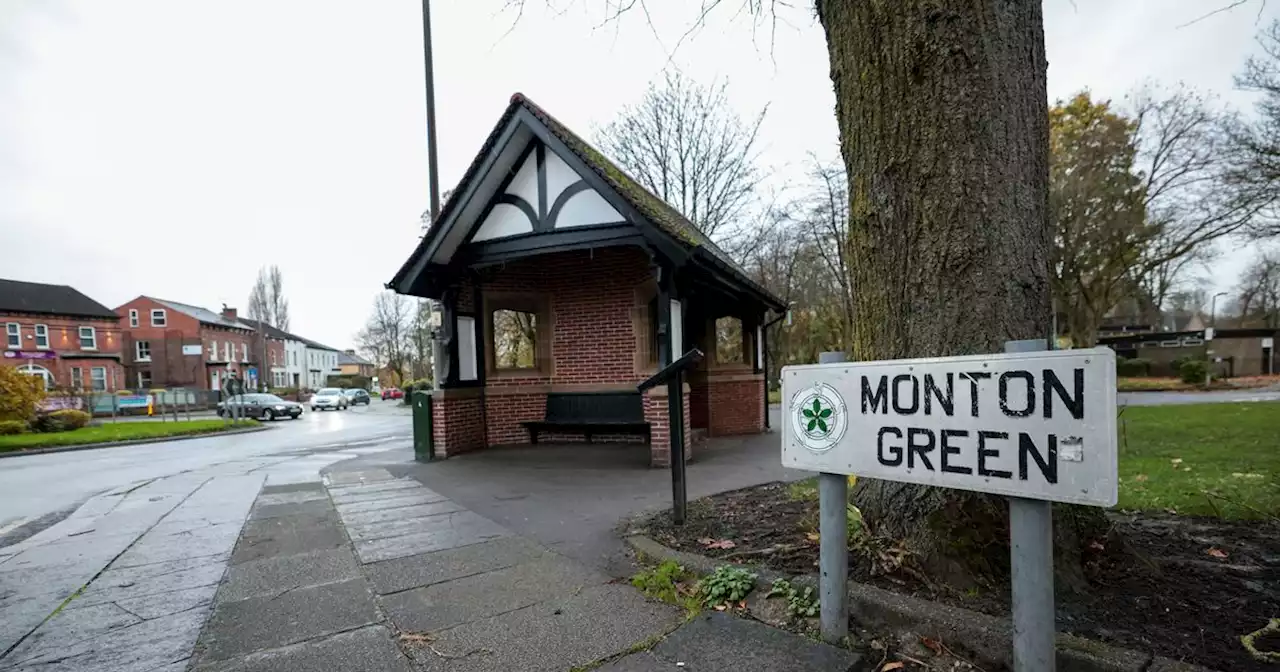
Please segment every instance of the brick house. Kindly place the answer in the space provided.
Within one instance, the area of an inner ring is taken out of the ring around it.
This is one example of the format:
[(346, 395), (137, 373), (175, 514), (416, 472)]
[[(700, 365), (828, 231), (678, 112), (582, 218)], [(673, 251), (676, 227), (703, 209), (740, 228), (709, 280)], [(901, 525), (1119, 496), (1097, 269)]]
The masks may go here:
[(338, 353), (338, 366), (342, 375), (355, 375), (367, 377), (373, 377), (375, 369), (374, 364), (357, 355), (353, 349), (348, 349)]
[(256, 334), (253, 327), (238, 319), (236, 309), (224, 307), (221, 313), (187, 304), (140, 295), (115, 309), (127, 338), (124, 351), (129, 387), (142, 389), (175, 387), (214, 390), (219, 390), (226, 377), (233, 373), (249, 384), (260, 369), (260, 356), (255, 353)]
[[(528, 443), (531, 438), (523, 422), (541, 420), (552, 396), (638, 395), (635, 385), (695, 346), (707, 355), (685, 384), (684, 426), (712, 436), (763, 432), (766, 426), (763, 325), (786, 308), (685, 218), (529, 100), (517, 93), (434, 223), (388, 286), (397, 292), (441, 301), (447, 353), (440, 390), (433, 395), (433, 443), (436, 456), (446, 456), (491, 445)], [(669, 464), (670, 442), (666, 388), (659, 386), (637, 399), (648, 427), (650, 465)], [(584, 435), (555, 435), (556, 441), (580, 441)], [(596, 437), (623, 441), (633, 437)]]
[(42, 377), (48, 389), (58, 388), (79, 389), (108, 392), (123, 388), (124, 374), (122, 355), (125, 340), (116, 313), (71, 287), (0, 279), (0, 323), (4, 324), (5, 340), (0, 365), (17, 368), (22, 372)]
[(238, 320), (256, 330), (251, 342), (254, 355), (264, 363), (265, 373), (261, 377), (264, 383), (271, 388), (296, 388), (301, 380), (301, 365), (297, 364), (297, 354), (293, 358), (293, 365), (290, 364), (290, 355), (301, 349), (305, 349), (305, 339), (260, 321), (244, 318)]

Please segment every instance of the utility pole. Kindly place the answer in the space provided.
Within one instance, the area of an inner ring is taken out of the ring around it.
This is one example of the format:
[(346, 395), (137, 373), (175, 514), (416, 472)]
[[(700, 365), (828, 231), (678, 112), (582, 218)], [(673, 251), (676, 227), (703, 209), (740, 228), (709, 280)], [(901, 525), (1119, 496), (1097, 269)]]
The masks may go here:
[(437, 171), (437, 152), (433, 63), (429, 0), (423, 0), (422, 5), (424, 44), (425, 78), (427, 129), (428, 136), (429, 188), (431, 223), (434, 222), (439, 213), (439, 187)]

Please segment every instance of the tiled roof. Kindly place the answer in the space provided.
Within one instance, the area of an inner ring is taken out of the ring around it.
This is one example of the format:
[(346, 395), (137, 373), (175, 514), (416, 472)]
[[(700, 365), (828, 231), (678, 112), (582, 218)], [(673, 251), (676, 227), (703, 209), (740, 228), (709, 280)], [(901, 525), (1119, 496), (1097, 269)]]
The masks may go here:
[(200, 307), (178, 302), (149, 297), (154, 301), (167, 307), (185, 314), (203, 323), (234, 329), (254, 330), (254, 327), (239, 320), (231, 320), (216, 312)]
[(372, 365), (372, 363), (357, 355), (343, 351), (338, 352), (338, 365)]
[[(269, 325), (263, 324), (269, 337), (284, 340), (291, 340), (300, 342), (310, 348), (315, 349), (339, 352), (337, 348), (333, 348)], [(243, 323), (250, 329), (257, 330), (261, 323), (256, 320), (245, 318), (239, 318), (239, 322)]]
[[(595, 172), (625, 201), (654, 225), (688, 247), (701, 249), (708, 253), (718, 265), (760, 293), (771, 298), (779, 307), (785, 304), (753, 279), (750, 274), (712, 241), (692, 222), (660, 198), (653, 194), (608, 158), (524, 95), (516, 92), (512, 97), (509, 105), (458, 184), (464, 185), (475, 179), (485, 158), (495, 146), (504, 128), (518, 109), (523, 108), (538, 119), (580, 159)], [(460, 206), (462, 188), (453, 190), (423, 240), (433, 237), (452, 210)]]
[(15, 280), (0, 279), (0, 311), (118, 319), (118, 315), (111, 309), (97, 302), (70, 286), (27, 282)]

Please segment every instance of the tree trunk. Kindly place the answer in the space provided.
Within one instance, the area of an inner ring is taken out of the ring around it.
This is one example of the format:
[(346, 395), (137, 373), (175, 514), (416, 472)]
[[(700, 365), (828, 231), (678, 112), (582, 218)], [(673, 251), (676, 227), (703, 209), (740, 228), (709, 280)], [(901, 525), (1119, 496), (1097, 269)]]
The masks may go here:
[[(818, 16), (826, 32), (843, 157), (848, 172), (850, 213), (849, 252), (855, 299), (852, 358), (863, 360), (1001, 352), (1006, 339), (1048, 338), (1051, 318), (1049, 272), (1047, 69), (1040, 2), (1020, 0), (818, 0)], [(962, 582), (978, 574), (1001, 575), (1008, 569), (1007, 505), (1003, 498), (864, 478), (854, 496), (874, 532), (905, 540), (935, 577)], [(1098, 532), (1099, 512), (1057, 506), (1055, 536), (1068, 580), (1079, 577), (1081, 541)]]

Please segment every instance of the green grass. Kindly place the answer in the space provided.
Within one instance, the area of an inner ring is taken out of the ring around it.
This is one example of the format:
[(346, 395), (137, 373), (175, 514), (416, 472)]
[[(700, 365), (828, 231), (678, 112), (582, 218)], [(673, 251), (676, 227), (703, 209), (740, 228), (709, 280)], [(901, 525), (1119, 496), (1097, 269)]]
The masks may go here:
[[(65, 432), (49, 433), (30, 433), (0, 437), (0, 452), (37, 448), (76, 445), (218, 432), (233, 427), (227, 421), (215, 419), (172, 422), (136, 422), (106, 423)], [(234, 427), (257, 426), (256, 421), (249, 420), (238, 423)]]
[(1127, 407), (1120, 416), (1119, 507), (1125, 509), (1158, 510), (1172, 509), (1178, 513), (1236, 518), (1262, 518), (1280, 515), (1280, 415), (1280, 402), (1257, 402)]
[(774, 389), (768, 391), (767, 396), (767, 400), (769, 404), (780, 404), (782, 394), (780, 389)]

